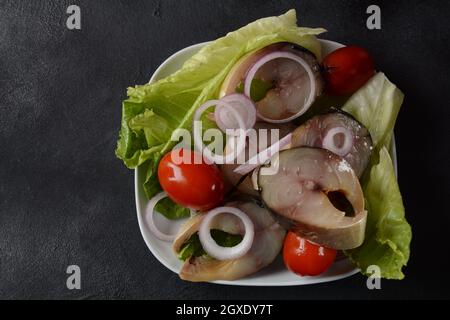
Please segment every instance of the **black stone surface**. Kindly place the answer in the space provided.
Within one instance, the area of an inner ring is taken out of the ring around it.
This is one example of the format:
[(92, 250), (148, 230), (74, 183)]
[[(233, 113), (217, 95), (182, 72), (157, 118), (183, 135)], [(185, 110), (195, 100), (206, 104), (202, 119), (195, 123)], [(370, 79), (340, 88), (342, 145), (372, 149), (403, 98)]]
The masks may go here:
[[(382, 30), (370, 31), (365, 27), (366, 8), (373, 1), (207, 1), (203, 0), (189, 1), (24, 1), (1, 0), (0, 5), (0, 298), (57, 298), (68, 299), (101, 298), (226, 299), (235, 298), (309, 299), (449, 298), (449, 192), (449, 122), (450, 118), (449, 53), (449, 25), (450, 7), (448, 1), (375, 1), (382, 9)], [(280, 14), (291, 8), (297, 8), (301, 26), (323, 26), (330, 31), (322, 37), (348, 44), (357, 44), (367, 48), (374, 56), (378, 67), (405, 92), (406, 97), (396, 128), (399, 168), (399, 181), (413, 234), (410, 262), (403, 281), (382, 281), (382, 290), (367, 290), (365, 277), (359, 275), (335, 282), (311, 286), (280, 288), (256, 288), (187, 283), (161, 265), (147, 249), (138, 229), (134, 200), (133, 175), (114, 155), (121, 114), (121, 103), (127, 86), (145, 83), (157, 66), (173, 52), (192, 44), (217, 38), (260, 17)], [(82, 30), (69, 31), (66, 27), (66, 9), (70, 3), (81, 6)], [(82, 272), (82, 290), (66, 289), (66, 267), (71, 264), (80, 265)]]

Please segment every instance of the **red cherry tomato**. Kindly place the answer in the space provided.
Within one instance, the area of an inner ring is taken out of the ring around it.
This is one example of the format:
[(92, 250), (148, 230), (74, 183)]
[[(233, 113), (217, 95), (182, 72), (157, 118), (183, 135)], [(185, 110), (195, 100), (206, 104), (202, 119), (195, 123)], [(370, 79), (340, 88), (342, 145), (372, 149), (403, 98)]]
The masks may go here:
[(348, 46), (336, 50), (327, 55), (322, 62), (324, 69), (324, 76), (326, 83), (326, 92), (332, 95), (347, 95), (355, 92), (361, 87), (373, 76), (375, 71), (373, 59), (365, 49), (355, 46)]
[(313, 243), (303, 238), (291, 231), (289, 231), (284, 241), (283, 252), (283, 257), (286, 267), (293, 272), (303, 276), (307, 275), (312, 276), (318, 275), (326, 271), (333, 262), (336, 256), (337, 251), (333, 249), (327, 248)]
[(224, 197), (224, 184), (221, 172), (215, 164), (207, 164), (199, 153), (186, 149), (178, 149), (166, 154), (161, 160), (158, 167), (158, 177), (160, 185), (163, 189), (173, 201), (185, 207), (200, 210), (207, 210), (212, 208), (222, 201)]

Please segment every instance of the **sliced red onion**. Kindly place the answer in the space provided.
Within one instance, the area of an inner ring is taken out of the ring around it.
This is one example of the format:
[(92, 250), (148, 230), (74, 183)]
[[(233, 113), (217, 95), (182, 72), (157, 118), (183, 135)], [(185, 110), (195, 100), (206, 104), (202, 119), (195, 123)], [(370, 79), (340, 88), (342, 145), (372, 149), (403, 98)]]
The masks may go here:
[[(246, 96), (242, 94), (237, 93), (225, 96), (219, 100), (226, 103), (239, 113), (245, 123), (245, 129), (249, 129), (253, 127), (256, 121), (256, 108), (252, 100)], [(233, 113), (230, 112), (228, 107), (224, 104), (220, 104), (216, 106), (214, 115), (216, 123), (220, 129), (224, 132), (228, 129), (237, 129), (241, 128), (237, 120), (238, 120)]]
[[(234, 207), (217, 207), (206, 214), (201, 223), (198, 232), (200, 241), (205, 252), (212, 257), (219, 260), (227, 260), (240, 258), (248, 252), (252, 246), (254, 238), (254, 225), (250, 218), (245, 213), (239, 209)], [(245, 235), (240, 243), (233, 247), (220, 247), (211, 236), (211, 223), (214, 217), (222, 213), (229, 213), (234, 215), (242, 221), (245, 231)]]
[[(348, 128), (342, 127), (335, 127), (328, 130), (323, 140), (322, 147), (342, 157), (346, 155), (350, 152), (353, 145), (353, 137), (352, 133)], [(344, 138), (344, 142), (343, 142), (342, 146), (337, 146), (335, 142), (335, 136), (339, 134), (343, 134)]]
[[(204, 157), (212, 163), (221, 164), (232, 163), (237, 156), (245, 149), (246, 136), (246, 132), (244, 120), (238, 112), (234, 108), (232, 105), (224, 101), (218, 100), (209, 100), (199, 107), (196, 111), (193, 118), (193, 133), (194, 144), (197, 149), (202, 153)], [(229, 152), (225, 156), (221, 155), (213, 154), (209, 148), (207, 148), (203, 142), (201, 128), (195, 125), (194, 126), (195, 121), (198, 121), (204, 111), (213, 106), (219, 106), (222, 105), (227, 108), (228, 108), (230, 113), (234, 115), (235, 118), (239, 125), (238, 134), (238, 140), (236, 150), (237, 151)]]
[(291, 133), (276, 142), (266, 149), (257, 154), (251, 158), (245, 163), (235, 168), (233, 171), (239, 174), (244, 175), (255, 169), (257, 167), (263, 164), (268, 160), (275, 154), (279, 152), (283, 147), (290, 143), (292, 138), (292, 134)]
[(176, 235), (177, 234), (169, 235), (162, 232), (157, 228), (155, 223), (154, 220), (155, 207), (158, 202), (164, 198), (168, 197), (167, 196), (166, 192), (160, 192), (151, 199), (148, 203), (145, 210), (145, 219), (150, 230), (157, 238), (163, 241), (171, 242), (175, 239)]
[(308, 110), (309, 107), (313, 102), (316, 95), (316, 86), (315, 77), (313, 71), (307, 62), (299, 56), (289, 52), (279, 51), (275, 51), (264, 56), (253, 65), (249, 70), (245, 79), (244, 86), (244, 92), (246, 96), (250, 97), (251, 87), (252, 82), (257, 72), (262, 66), (270, 61), (280, 58), (284, 58), (292, 60), (300, 64), (304, 68), (308, 75), (310, 83), (310, 92), (309, 96), (307, 100), (299, 111), (295, 114), (285, 119), (273, 119), (267, 118), (263, 116), (257, 112), (258, 117), (262, 119), (267, 122), (276, 123), (282, 123), (290, 121), (298, 117)]

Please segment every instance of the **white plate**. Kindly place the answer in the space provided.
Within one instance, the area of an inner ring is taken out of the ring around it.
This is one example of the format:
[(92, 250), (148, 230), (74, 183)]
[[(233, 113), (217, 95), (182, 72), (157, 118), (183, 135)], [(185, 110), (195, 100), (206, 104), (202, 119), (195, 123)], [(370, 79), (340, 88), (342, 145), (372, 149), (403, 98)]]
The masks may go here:
[[(349, 260), (345, 259), (335, 262), (326, 273), (312, 277), (307, 276), (301, 277), (287, 270), (283, 264), (281, 257), (279, 256), (274, 263), (257, 273), (239, 280), (231, 281), (215, 281), (212, 283), (231, 285), (254, 286), (285, 286), (302, 285), (333, 281), (351, 276), (359, 271)], [(142, 235), (146, 244), (152, 253), (162, 264), (173, 272), (177, 273), (181, 267), (181, 263), (174, 254), (171, 247), (171, 243), (164, 242), (158, 239), (149, 231), (144, 218), (145, 206), (148, 201), (142, 187), (145, 178), (146, 166), (140, 166), (135, 171), (135, 190), (137, 213), (139, 225)], [(178, 70), (186, 60), (201, 49), (207, 42), (193, 45), (185, 48), (175, 53), (160, 65), (151, 78), (150, 83), (163, 78)], [(322, 47), (323, 56), (343, 46), (342, 44), (327, 40), (320, 40)], [(163, 228), (167, 225), (167, 220), (161, 215), (156, 215), (157, 221), (155, 222)], [(391, 155), (394, 163), (395, 169), (397, 172), (397, 164), (395, 148), (395, 141), (393, 140)]]

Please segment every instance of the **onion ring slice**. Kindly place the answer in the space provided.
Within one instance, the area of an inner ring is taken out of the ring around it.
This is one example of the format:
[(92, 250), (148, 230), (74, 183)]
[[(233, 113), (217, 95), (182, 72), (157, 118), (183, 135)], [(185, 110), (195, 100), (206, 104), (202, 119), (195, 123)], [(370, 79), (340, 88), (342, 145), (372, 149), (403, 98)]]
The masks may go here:
[[(206, 214), (201, 223), (198, 232), (200, 241), (205, 252), (212, 257), (219, 260), (227, 260), (239, 258), (243, 256), (251, 249), (254, 238), (254, 225), (250, 218), (240, 209), (232, 207), (217, 207)], [(245, 235), (240, 243), (233, 247), (222, 247), (218, 245), (212, 237), (210, 231), (210, 226), (213, 218), (222, 213), (229, 213), (234, 215), (242, 221), (245, 229)]]
[[(220, 101), (224, 102), (231, 106), (238, 112), (244, 121), (245, 125), (245, 129), (249, 129), (253, 127), (256, 121), (256, 108), (252, 100), (246, 96), (242, 94), (236, 93), (237, 94), (232, 94), (222, 97)], [(229, 129), (240, 129), (239, 124), (240, 123), (236, 123), (237, 118), (235, 116), (228, 108), (225, 104), (218, 104), (215, 109), (214, 116), (216, 123), (221, 130), (225, 133)]]
[(284, 123), (292, 120), (300, 116), (305, 112), (306, 112), (313, 102), (317, 91), (314, 74), (311, 68), (305, 60), (298, 56), (294, 54), (289, 52), (279, 51), (275, 51), (264, 56), (255, 63), (249, 70), (245, 79), (244, 86), (244, 93), (250, 98), (251, 86), (252, 82), (258, 70), (265, 64), (270, 61), (280, 58), (284, 58), (292, 60), (300, 64), (304, 69), (307, 72), (310, 83), (310, 92), (307, 100), (297, 113), (291, 116), (284, 119), (272, 119), (262, 116), (257, 110), (257, 114), (259, 118), (267, 122), (276, 123)]
[(158, 202), (164, 198), (168, 197), (167, 193), (163, 191), (154, 196), (148, 203), (145, 210), (145, 219), (150, 230), (157, 238), (163, 241), (170, 242), (171, 242), (175, 239), (176, 235), (177, 234), (166, 234), (162, 232), (157, 228), (155, 223), (154, 221), (155, 207)]
[[(194, 144), (197, 149), (202, 153), (202, 155), (212, 163), (220, 164), (231, 163), (236, 159), (245, 148), (246, 133), (244, 121), (238, 112), (229, 103), (219, 100), (208, 100), (196, 110), (193, 119), (193, 134)], [(236, 129), (239, 131), (236, 152), (231, 152), (224, 156), (222, 155), (213, 154), (209, 148), (205, 146), (203, 142), (201, 128), (194, 123), (197, 121), (199, 121), (201, 116), (204, 111), (213, 106), (217, 106), (219, 105), (223, 105), (228, 108), (230, 112), (234, 115), (239, 125), (240, 129)]]
[[(335, 127), (328, 130), (323, 140), (323, 147), (336, 154), (342, 157), (346, 156), (350, 152), (353, 145), (353, 136), (349, 129), (342, 127)], [(344, 142), (342, 146), (337, 146), (335, 142), (335, 136), (338, 134), (344, 134)]]

